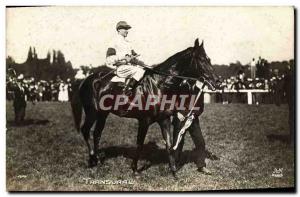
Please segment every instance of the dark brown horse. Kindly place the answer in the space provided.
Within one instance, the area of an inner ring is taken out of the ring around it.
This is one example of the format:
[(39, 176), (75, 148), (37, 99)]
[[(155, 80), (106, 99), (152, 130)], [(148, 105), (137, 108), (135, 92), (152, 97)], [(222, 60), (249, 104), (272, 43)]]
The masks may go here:
[[(99, 142), (103, 128), (104, 128), (106, 119), (109, 113), (113, 113), (121, 117), (134, 118), (139, 121), (137, 140), (137, 147), (136, 154), (133, 160), (132, 165), (133, 172), (137, 174), (137, 165), (148, 129), (151, 124), (157, 122), (161, 129), (163, 137), (166, 143), (166, 150), (168, 153), (170, 167), (173, 175), (175, 176), (176, 168), (174, 156), (174, 151), (172, 151), (171, 130), (171, 117), (177, 113), (176, 107), (171, 109), (170, 104), (161, 109), (161, 103), (158, 103), (147, 110), (126, 110), (125, 107), (112, 110), (103, 110), (98, 104), (100, 99), (107, 95), (118, 95), (122, 94), (121, 89), (117, 84), (109, 81), (114, 75), (111, 69), (102, 66), (100, 72), (88, 76), (80, 85), (78, 91), (74, 88), (74, 95), (71, 100), (72, 107), (76, 128), (80, 128), (82, 110), (81, 105), (85, 113), (85, 118), (81, 130), (87, 145), (89, 152), (89, 160), (88, 162), (90, 167), (96, 166), (98, 161), (97, 155), (99, 147)], [(132, 95), (142, 95), (143, 102), (145, 97), (152, 94), (157, 95), (178, 95), (186, 93), (186, 89), (181, 85), (185, 77), (195, 82), (195, 80), (206, 80), (215, 87), (218, 79), (214, 72), (210, 61), (204, 49), (203, 42), (200, 46), (197, 38), (193, 46), (177, 53), (169, 58), (164, 62), (158, 65), (153, 69), (147, 69), (144, 77), (141, 81), (139, 86), (135, 90)], [(94, 143), (92, 147), (90, 140), (90, 129), (96, 121), (96, 126), (93, 134), (94, 138)], [(116, 102), (113, 99), (111, 103)]]

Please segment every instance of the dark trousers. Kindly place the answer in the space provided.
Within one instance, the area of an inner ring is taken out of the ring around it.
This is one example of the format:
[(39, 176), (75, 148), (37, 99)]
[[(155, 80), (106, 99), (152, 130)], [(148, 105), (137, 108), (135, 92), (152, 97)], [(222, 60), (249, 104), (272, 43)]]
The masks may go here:
[(20, 123), (23, 121), (24, 121), (25, 115), (25, 110), (26, 106), (22, 106), (20, 107), (14, 107), (15, 117), (15, 123), (19, 124)]
[[(198, 168), (206, 167), (205, 159), (206, 157), (205, 141), (202, 134), (198, 117), (196, 117), (191, 125), (188, 129), (188, 130), (195, 145), (195, 148), (196, 158), (195, 162)], [(182, 124), (176, 116), (173, 119), (174, 132), (173, 135), (173, 145), (175, 145), (177, 138), (179, 132), (183, 125)], [(175, 152), (175, 156), (176, 160), (178, 160), (182, 151), (184, 143), (184, 135), (176, 151)]]

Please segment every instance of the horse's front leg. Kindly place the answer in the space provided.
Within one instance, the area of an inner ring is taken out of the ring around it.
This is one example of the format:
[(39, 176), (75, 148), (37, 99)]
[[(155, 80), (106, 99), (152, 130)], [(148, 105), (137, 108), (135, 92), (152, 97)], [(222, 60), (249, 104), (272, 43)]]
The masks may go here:
[(171, 150), (172, 146), (171, 137), (171, 132), (170, 128), (171, 126), (171, 122), (170, 118), (168, 118), (158, 122), (160, 126), (162, 133), (164, 139), (166, 143), (166, 148), (168, 155), (169, 159), (169, 163), (171, 171), (174, 177), (177, 178), (176, 175), (176, 167), (174, 155), (173, 151)]
[(84, 123), (81, 128), (81, 131), (88, 148), (89, 154), (88, 166), (91, 167), (93, 167), (97, 165), (98, 160), (96, 156), (95, 152), (92, 147), (90, 143), (90, 130), (93, 125), (94, 121), (95, 123), (95, 118), (96, 117), (87, 115), (85, 118)]
[(134, 175), (138, 175), (138, 168), (137, 170), (138, 165), (138, 161), (140, 157), (144, 143), (145, 138), (149, 127), (149, 122), (146, 120), (139, 120), (139, 124), (137, 138), (137, 145), (136, 154), (133, 160), (131, 165), (133, 172)]

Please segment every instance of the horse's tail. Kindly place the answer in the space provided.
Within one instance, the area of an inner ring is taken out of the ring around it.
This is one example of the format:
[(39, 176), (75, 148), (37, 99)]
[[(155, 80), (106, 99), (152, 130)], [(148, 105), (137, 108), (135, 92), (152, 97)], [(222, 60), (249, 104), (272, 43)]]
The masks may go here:
[(82, 115), (83, 107), (80, 99), (79, 92), (81, 81), (75, 81), (72, 85), (72, 90), (71, 105), (74, 122), (76, 128), (79, 133), (80, 130)]

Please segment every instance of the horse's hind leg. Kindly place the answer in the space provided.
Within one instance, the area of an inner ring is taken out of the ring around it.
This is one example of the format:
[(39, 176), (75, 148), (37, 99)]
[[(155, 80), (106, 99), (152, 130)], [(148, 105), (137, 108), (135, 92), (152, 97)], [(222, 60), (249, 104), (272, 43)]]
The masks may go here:
[[(99, 113), (97, 119), (96, 125), (93, 136), (94, 140), (94, 151), (97, 156), (99, 152), (99, 143), (101, 136), (103, 130), (105, 125), (106, 119), (108, 114)], [(100, 160), (105, 159), (102, 157), (100, 157)]]
[(140, 153), (141, 154), (144, 142), (149, 126), (149, 123), (147, 121), (143, 120), (144, 121), (139, 121), (139, 125), (137, 139), (137, 145), (136, 154), (133, 160), (131, 165), (133, 172), (134, 175), (137, 175), (138, 173), (137, 167), (138, 165), (138, 161), (140, 157)]
[(85, 141), (87, 145), (89, 153), (89, 158), (88, 165), (89, 167), (93, 167), (97, 165), (97, 158), (94, 151), (91, 146), (90, 141), (90, 130), (94, 123), (96, 119), (96, 116), (86, 115), (83, 126), (81, 127), (81, 131), (83, 135)]

